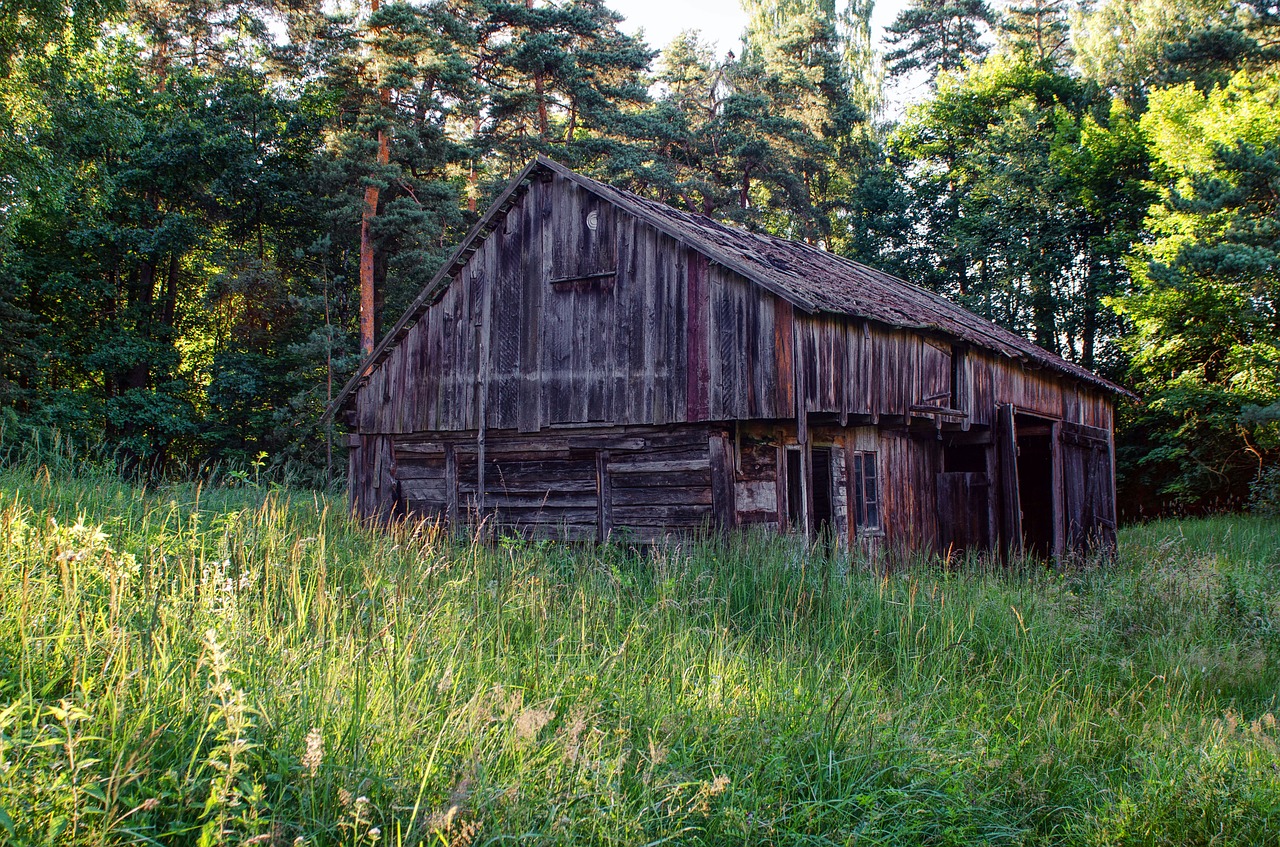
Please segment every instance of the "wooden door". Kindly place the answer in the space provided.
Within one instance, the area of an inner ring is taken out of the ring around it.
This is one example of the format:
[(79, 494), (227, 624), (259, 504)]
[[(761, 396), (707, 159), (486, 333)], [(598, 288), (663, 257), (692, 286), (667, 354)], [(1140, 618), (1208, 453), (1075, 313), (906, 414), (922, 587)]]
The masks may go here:
[(1066, 544), (1069, 549), (1082, 552), (1092, 547), (1113, 548), (1115, 543), (1115, 502), (1112, 484), (1110, 439), (1106, 430), (1085, 425), (1064, 422), (1061, 427), (1064, 509), (1066, 525)]
[(986, 474), (970, 472), (938, 473), (937, 482), (939, 541), (939, 550), (943, 555), (962, 554), (967, 550), (988, 548), (990, 542), (987, 531), (989, 520), (989, 486)]

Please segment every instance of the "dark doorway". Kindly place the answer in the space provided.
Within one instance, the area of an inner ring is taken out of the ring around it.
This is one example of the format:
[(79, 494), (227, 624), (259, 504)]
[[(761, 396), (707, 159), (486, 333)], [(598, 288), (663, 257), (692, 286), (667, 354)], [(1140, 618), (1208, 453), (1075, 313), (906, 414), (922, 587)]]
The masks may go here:
[(791, 532), (804, 532), (806, 528), (804, 518), (803, 455), (799, 448), (788, 448), (786, 452), (787, 464), (786, 468), (787, 482), (787, 511), (788, 527)]
[(1030, 554), (1044, 558), (1051, 556), (1054, 551), (1054, 540), (1053, 433), (1052, 425), (1044, 419), (1017, 414), (1017, 473), (1024, 549)]
[(812, 522), (815, 533), (820, 537), (833, 531), (832, 524), (833, 519), (832, 488), (833, 477), (832, 470), (833, 449), (824, 447), (812, 449)]

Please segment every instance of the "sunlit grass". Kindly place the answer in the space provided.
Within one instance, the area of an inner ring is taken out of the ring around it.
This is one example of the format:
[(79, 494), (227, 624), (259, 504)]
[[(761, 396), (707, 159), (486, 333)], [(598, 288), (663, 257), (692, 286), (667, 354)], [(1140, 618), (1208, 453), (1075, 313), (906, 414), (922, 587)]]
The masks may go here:
[(1280, 521), (1238, 517), (1152, 524), (1123, 532), (1118, 563), (1060, 571), (1028, 566), (1011, 572), (968, 561), (951, 572), (923, 562), (887, 576), (761, 537), (642, 553), (619, 546), (586, 551), (519, 543), (480, 545), (448, 539), (428, 524), (371, 532), (345, 517), (341, 504), (311, 493), (181, 485), (144, 490), (100, 474), (0, 473), (0, 843), (432, 844), (538, 843), (907, 844), (1280, 844), (1280, 696)]

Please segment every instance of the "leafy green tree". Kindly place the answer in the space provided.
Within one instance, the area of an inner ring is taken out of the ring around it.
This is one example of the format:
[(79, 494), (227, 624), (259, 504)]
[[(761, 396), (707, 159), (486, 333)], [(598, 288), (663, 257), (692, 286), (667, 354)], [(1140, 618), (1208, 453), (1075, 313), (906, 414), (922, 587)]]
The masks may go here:
[(1072, 39), (1076, 49), (1075, 62), (1083, 74), (1124, 99), (1133, 109), (1144, 108), (1146, 92), (1167, 81), (1171, 69), (1167, 53), (1183, 44), (1196, 33), (1211, 28), (1231, 11), (1232, 0), (1105, 0), (1094, 8), (1080, 7), (1072, 13)]
[(1144, 207), (1145, 152), (1131, 117), (1123, 110), (1114, 110), (1074, 79), (1030, 61), (998, 55), (962, 78), (945, 78), (935, 99), (914, 112), (893, 139), (893, 155), (903, 166), (915, 216), (914, 278), (1050, 349), (1093, 366), (1104, 358), (1099, 351), (1112, 330), (1101, 301), (1127, 283), (1122, 258), (1139, 231)]
[(1130, 426), (1130, 486), (1157, 502), (1184, 508), (1239, 505), (1247, 498), (1249, 484), (1280, 458), (1280, 417), (1275, 414), (1280, 392), (1280, 168), (1280, 74), (1274, 72), (1237, 74), (1227, 87), (1201, 93), (1191, 83), (1153, 92), (1141, 125), (1151, 139), (1162, 200), (1148, 223), (1156, 238), (1136, 252), (1133, 265), (1137, 291), (1116, 303), (1134, 327), (1125, 342), (1133, 361), (1133, 377), (1146, 399)]

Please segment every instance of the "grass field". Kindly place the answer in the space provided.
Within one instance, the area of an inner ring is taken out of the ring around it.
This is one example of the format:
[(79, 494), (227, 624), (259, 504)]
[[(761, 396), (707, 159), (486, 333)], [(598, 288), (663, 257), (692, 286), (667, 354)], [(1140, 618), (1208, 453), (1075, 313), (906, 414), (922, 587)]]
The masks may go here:
[(762, 539), (673, 548), (648, 556), (621, 547), (577, 552), (549, 545), (455, 543), (422, 525), (371, 533), (344, 517), (341, 503), (303, 492), (173, 486), (143, 490), (91, 472), (69, 477), (0, 470), (0, 842), (16, 844), (901, 844), (1280, 845), (1280, 521), (1241, 517), (1158, 523), (1122, 532), (1119, 562), (1058, 572), (1037, 567), (995, 572), (970, 562), (951, 572), (923, 563), (887, 577)]

